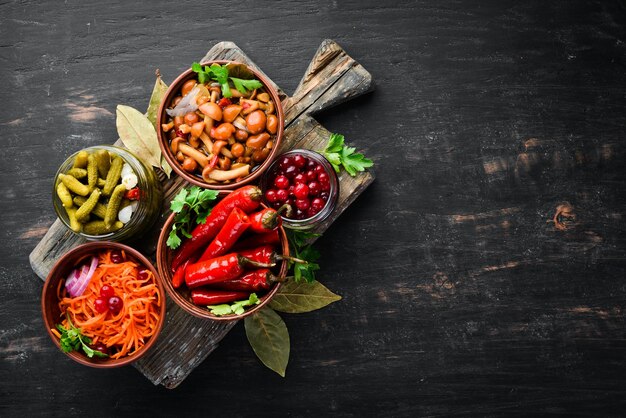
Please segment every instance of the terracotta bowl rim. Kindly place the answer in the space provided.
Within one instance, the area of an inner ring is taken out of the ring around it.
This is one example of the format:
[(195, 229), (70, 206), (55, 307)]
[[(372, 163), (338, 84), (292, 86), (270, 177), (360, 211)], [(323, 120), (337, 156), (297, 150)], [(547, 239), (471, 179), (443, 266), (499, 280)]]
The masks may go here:
[[(163, 282), (166, 291), (170, 298), (182, 309), (193, 316), (204, 319), (227, 322), (239, 320), (253, 314), (268, 304), (277, 292), (281, 286), (281, 282), (276, 283), (269, 291), (260, 298), (261, 302), (257, 305), (246, 310), (243, 314), (239, 315), (234, 314), (221, 316), (217, 316), (211, 313), (208, 309), (197, 306), (182, 296), (178, 290), (174, 289), (171, 283), (172, 274), (168, 266), (168, 260), (167, 253), (172, 252), (166, 245), (167, 237), (169, 233), (169, 229), (176, 214), (172, 212), (165, 222), (159, 237), (156, 256), (157, 258), (157, 267), (159, 271), (159, 277)], [(284, 228), (280, 225), (279, 232), (281, 239), (281, 247), (284, 255), (289, 256), (289, 251), (287, 237)], [(278, 277), (285, 279), (288, 269), (288, 262), (284, 259), (281, 263), (280, 271)]]
[(163, 99), (160, 104), (157, 115), (157, 135), (160, 148), (163, 155), (168, 163), (176, 174), (192, 184), (203, 188), (215, 190), (232, 190), (255, 181), (268, 168), (276, 154), (282, 142), (284, 134), (284, 124), (285, 120), (284, 111), (278, 92), (274, 87), (271, 81), (262, 73), (249, 65), (239, 61), (227, 60), (211, 60), (200, 62), (200, 65), (209, 65), (214, 63), (222, 65), (231, 63), (245, 65), (262, 83), (274, 101), (276, 108), (276, 114), (278, 118), (278, 128), (275, 143), (268, 156), (262, 164), (253, 172), (240, 181), (235, 183), (223, 184), (209, 184), (184, 171), (172, 155), (168, 145), (168, 139), (164, 136), (161, 126), (165, 118), (166, 112), (166, 106), (194, 71), (190, 68), (179, 75), (171, 84), (165, 94)]
[[(165, 321), (166, 311), (166, 292), (159, 277), (157, 270), (149, 260), (137, 250), (127, 245), (110, 241), (95, 241), (81, 244), (67, 252), (57, 260), (45, 280), (41, 298), (41, 308), (44, 325), (50, 337), (59, 350), (78, 363), (95, 368), (113, 368), (125, 366), (138, 360), (150, 350), (157, 341)], [(50, 328), (54, 326), (47, 314), (47, 301), (49, 292), (56, 292), (56, 285), (50, 286), (51, 281), (57, 279), (62, 280), (65, 276), (59, 272), (73, 266), (66, 264), (72, 261), (72, 257), (86, 253), (102, 250), (107, 248), (123, 250), (138, 262), (151, 271), (155, 278), (155, 283), (159, 292), (161, 301), (160, 316), (155, 333), (145, 345), (136, 354), (118, 359), (100, 358), (89, 359), (84, 353), (74, 351), (67, 353), (62, 351), (58, 337), (51, 332)]]

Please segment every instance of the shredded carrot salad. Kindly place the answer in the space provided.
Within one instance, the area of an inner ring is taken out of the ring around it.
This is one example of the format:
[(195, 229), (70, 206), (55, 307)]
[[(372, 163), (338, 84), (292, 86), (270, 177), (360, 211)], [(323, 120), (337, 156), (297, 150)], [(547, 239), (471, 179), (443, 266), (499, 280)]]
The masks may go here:
[[(160, 313), (161, 300), (153, 273), (147, 270), (148, 277), (142, 281), (138, 276), (139, 264), (129, 260), (122, 251), (124, 262), (116, 264), (111, 261), (111, 250), (98, 253), (99, 263), (85, 291), (81, 296), (70, 297), (61, 280), (57, 293), (60, 301), (59, 306), (63, 318), (62, 325), (67, 329), (68, 323), (65, 313), (69, 313), (72, 323), (81, 330), (82, 334), (92, 339), (92, 344), (103, 343), (109, 348), (110, 358), (116, 359), (136, 353), (156, 331)], [(116, 315), (108, 310), (100, 314), (95, 308), (95, 302), (103, 285), (109, 285), (115, 290), (115, 294), (123, 300), (123, 307)]]

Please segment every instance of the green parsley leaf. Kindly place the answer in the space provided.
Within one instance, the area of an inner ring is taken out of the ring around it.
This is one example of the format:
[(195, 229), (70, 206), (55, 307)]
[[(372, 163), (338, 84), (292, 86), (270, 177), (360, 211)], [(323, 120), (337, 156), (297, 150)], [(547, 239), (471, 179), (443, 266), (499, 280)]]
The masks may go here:
[(324, 151), (324, 155), (334, 168), (336, 172), (340, 171), (341, 165), (350, 176), (355, 176), (357, 172), (361, 172), (368, 168), (373, 166), (373, 161), (366, 158), (363, 154), (355, 153), (356, 149), (352, 147), (345, 146), (343, 135), (337, 134), (331, 134), (330, 138)]
[(221, 304), (219, 305), (211, 305), (207, 306), (207, 307), (213, 315), (220, 316), (228, 315), (233, 313), (233, 311), (230, 305), (226, 304)]
[(68, 314), (67, 318), (69, 327), (67, 329), (60, 324), (55, 325), (61, 333), (60, 343), (61, 348), (64, 352), (79, 351), (82, 347), (82, 351), (90, 358), (94, 356), (101, 357), (108, 357), (108, 355), (99, 351), (92, 349), (89, 345), (93, 341), (88, 337), (83, 335), (81, 330), (73, 325)]
[(245, 312), (245, 307), (259, 304), (260, 300), (255, 293), (251, 293), (248, 300), (237, 301), (230, 304), (211, 305), (207, 306), (211, 313), (217, 316), (220, 316), (232, 314), (240, 315)]
[(287, 230), (289, 241), (293, 243), (296, 248), (300, 248), (305, 246), (311, 238), (321, 237), (321, 234), (306, 231), (292, 230)]
[(170, 203), (170, 208), (176, 215), (166, 243), (169, 248), (174, 249), (178, 248), (181, 244), (181, 237), (191, 238), (192, 221), (195, 219), (196, 224), (205, 223), (207, 217), (210, 212), (213, 201), (218, 197), (219, 193), (214, 190), (204, 190), (197, 186), (193, 186), (189, 188), (182, 188)]
[(221, 66), (218, 64), (212, 64), (210, 68), (212, 73), (212, 78), (214, 78), (221, 86), (222, 91), (222, 95), (227, 98), (232, 97), (232, 94), (230, 90), (230, 87), (228, 83), (228, 68), (225, 66)]
[(229, 78), (233, 83), (235, 87), (240, 93), (245, 94), (249, 91), (263, 87), (262, 83), (258, 80), (254, 79), (249, 80), (232, 77)]

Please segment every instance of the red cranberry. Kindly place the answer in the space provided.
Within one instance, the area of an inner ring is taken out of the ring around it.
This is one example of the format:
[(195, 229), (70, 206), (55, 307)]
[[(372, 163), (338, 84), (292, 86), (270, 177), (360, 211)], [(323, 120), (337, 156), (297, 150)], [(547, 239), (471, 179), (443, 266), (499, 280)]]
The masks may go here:
[(110, 286), (105, 284), (105, 285), (102, 286), (99, 293), (100, 295), (100, 297), (105, 298), (105, 299), (115, 295), (115, 291), (114, 291), (113, 287)]
[(278, 200), (276, 193), (277, 192), (273, 189), (271, 189), (267, 191), (265, 195), (266, 200), (270, 203), (276, 203)]
[(300, 199), (296, 200), (295, 204), (297, 208), (303, 211), (304, 211), (309, 208), (310, 204), (310, 202), (309, 200), (305, 198), (306, 199)]
[(97, 342), (99, 343), (94, 344), (89, 347), (93, 349), (93, 350), (98, 351), (104, 354), (109, 354), (109, 350), (107, 346), (103, 343), (101, 342)]
[(313, 196), (317, 196), (320, 193), (321, 189), (320, 185), (319, 183), (315, 181), (311, 181), (308, 185), (309, 190), (309, 194)]
[(288, 156), (283, 156), (279, 162), (279, 165), (280, 169), (285, 170), (287, 169), (287, 167), (291, 166), (292, 161), (291, 160)]
[(95, 300), (94, 304), (95, 310), (99, 313), (103, 313), (107, 311), (108, 309), (108, 304), (106, 299), (101, 297), (100, 297)]
[(280, 189), (276, 191), (276, 195), (279, 202), (286, 202), (289, 196), (287, 190), (283, 189)]
[(275, 178), (274, 183), (275, 186), (280, 189), (286, 189), (288, 188), (290, 183), (288, 178), (284, 175), (280, 175)]
[(306, 175), (302, 173), (298, 173), (294, 178), (294, 183), (305, 183), (306, 181)]
[(138, 271), (138, 277), (140, 280), (145, 281), (149, 279), (150, 275), (149, 276), (149, 271), (145, 269), (142, 269)]
[(308, 170), (312, 170), (316, 167), (317, 163), (313, 160), (309, 159), (306, 166)]
[(294, 188), (294, 194), (297, 199), (306, 199), (308, 196), (309, 192), (309, 188), (306, 184), (302, 183), (297, 183)]
[(314, 170), (310, 170), (305, 173), (307, 174), (305, 174), (308, 181), (312, 181), (317, 179), (317, 174)]
[(322, 185), (325, 183), (329, 183), (329, 179), (330, 181), (328, 174), (325, 172), (321, 172), (323, 173), (318, 173), (318, 180)]
[(322, 191), (319, 195), (320, 198), (325, 201), (328, 201), (329, 197), (329, 193), (326, 191)]
[(315, 166), (314, 171), (319, 175), (321, 173), (325, 173), (324, 167), (323, 167), (319, 164)]
[(108, 299), (108, 307), (109, 309), (114, 315), (119, 313), (123, 307), (123, 303), (122, 299), (117, 296), (113, 296)]
[(308, 161), (307, 160), (304, 156), (298, 154), (293, 157), (293, 163), (297, 168), (301, 168), (305, 167)]
[(316, 197), (318, 198), (313, 199), (311, 203), (311, 209), (316, 213), (322, 210), (326, 204), (326, 202), (322, 199), (320, 197)]
[(111, 261), (116, 264), (122, 263), (124, 260), (121, 252), (119, 251), (113, 251), (111, 254)]
[(298, 170), (297, 169), (294, 165), (290, 165), (283, 171), (283, 175), (290, 179), (292, 179), (298, 174)]

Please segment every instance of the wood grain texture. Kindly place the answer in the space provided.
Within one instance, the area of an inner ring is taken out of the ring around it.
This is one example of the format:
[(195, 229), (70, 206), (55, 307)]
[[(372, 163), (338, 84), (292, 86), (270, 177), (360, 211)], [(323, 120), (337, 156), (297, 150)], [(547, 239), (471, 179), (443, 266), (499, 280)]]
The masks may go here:
[[(69, 1), (65, 2), (4, 1), (0, 6), (0, 74), (6, 88), (0, 89), (1, 176), (0, 223), (0, 412), (1, 416), (204, 416), (224, 413), (232, 416), (435, 417), (622, 417), (626, 415), (626, 283), (626, 165), (626, 95), (626, 5), (624, 1), (568, 0), (395, 1), (353, 0), (277, 0), (270, 5), (250, 0), (199, 6), (198, 2)], [(75, 365), (51, 344), (43, 328), (38, 304), (41, 284), (26, 260), (54, 220), (50, 199), (52, 176), (65, 157), (80, 148), (115, 141), (114, 107), (119, 103), (144, 108), (157, 66), (168, 82), (217, 42), (231, 39), (289, 95), (294, 95), (313, 54), (325, 38), (335, 39), (374, 76), (376, 91), (317, 114), (315, 118), (375, 161), (376, 179), (316, 243), (322, 253), (320, 280), (343, 299), (320, 311), (283, 316), (290, 332), (291, 356), (285, 380), (265, 369), (254, 357), (241, 323), (234, 327), (215, 350), (175, 391), (153, 385), (132, 367), (101, 373)]]
[[(289, 98), (278, 88), (286, 115), (284, 139), (280, 152), (296, 148), (302, 148), (323, 151), (330, 134), (310, 114), (362, 94), (370, 90), (372, 83), (371, 76), (334, 41), (325, 39), (318, 50), (293, 98)], [(237, 321), (227, 323), (203, 320), (189, 315), (168, 297), (167, 302), (167, 320), (157, 342), (148, 354), (132, 364), (154, 384), (162, 384), (168, 388), (175, 388), (212, 352)], [(71, 232), (57, 219), (29, 256), (31, 266), (36, 274), (44, 280), (57, 259), (70, 249), (86, 241)], [(332, 223), (374, 179), (372, 171), (359, 173), (353, 177), (343, 173), (339, 177), (340, 191), (336, 208), (330, 216), (315, 228), (315, 232), (322, 234)], [(151, 256), (153, 262), (158, 236), (170, 212), (168, 203), (187, 183), (174, 174), (168, 179), (159, 171), (159, 175), (164, 191), (164, 202), (162, 215), (150, 232), (133, 243), (145, 254)], [(201, 61), (220, 60), (229, 60), (241, 62), (260, 70), (234, 42), (220, 42), (210, 49)], [(119, 139), (115, 145), (124, 146)]]

